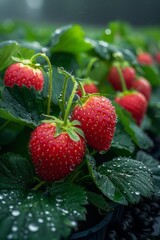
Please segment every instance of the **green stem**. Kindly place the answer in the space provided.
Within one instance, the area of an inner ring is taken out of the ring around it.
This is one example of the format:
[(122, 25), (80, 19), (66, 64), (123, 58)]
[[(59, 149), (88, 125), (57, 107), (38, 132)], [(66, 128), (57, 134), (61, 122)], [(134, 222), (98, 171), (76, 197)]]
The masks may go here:
[(97, 58), (92, 58), (89, 62), (86, 69), (85, 77), (87, 78), (88, 77), (90, 72), (93, 65), (97, 60)]
[(120, 67), (117, 63), (115, 66), (118, 72), (121, 83), (122, 89), (122, 91), (127, 91), (127, 90), (124, 78)]
[(83, 98), (86, 94), (86, 93), (84, 89), (83, 85), (79, 80), (78, 82), (81, 92)]
[(64, 110), (65, 102), (66, 93), (68, 81), (68, 76), (66, 76), (64, 82), (62, 94), (62, 107), (63, 105), (62, 114), (64, 118), (65, 112), (65, 108)]
[(45, 184), (45, 181), (41, 181), (41, 182), (36, 185), (36, 186), (32, 188), (33, 191), (37, 191), (39, 188)]
[(9, 120), (7, 121), (0, 127), (0, 131), (4, 129), (2, 128), (4, 128), (11, 122)]
[(47, 115), (50, 115), (51, 104), (52, 96), (52, 90), (53, 86), (52, 81), (52, 67), (51, 63), (49, 59), (46, 55), (41, 53), (38, 53), (34, 55), (30, 60), (32, 63), (36, 58), (40, 57), (44, 58), (48, 64), (49, 69), (48, 73), (49, 79), (49, 83), (48, 96), (47, 111)]
[(73, 82), (74, 85), (70, 96), (68, 101), (67, 106), (65, 113), (64, 120), (64, 126), (68, 125), (67, 124), (68, 117), (69, 115), (73, 100), (74, 97), (77, 89), (77, 83), (73, 76), (71, 78)]

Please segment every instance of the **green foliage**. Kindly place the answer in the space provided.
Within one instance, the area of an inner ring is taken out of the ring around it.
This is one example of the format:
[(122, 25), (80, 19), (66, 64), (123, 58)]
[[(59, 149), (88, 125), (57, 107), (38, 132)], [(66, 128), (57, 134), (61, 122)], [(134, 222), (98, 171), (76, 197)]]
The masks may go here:
[(11, 57), (17, 55), (17, 53), (20, 47), (18, 43), (18, 42), (10, 40), (11, 41), (5, 41), (0, 43), (0, 71), (4, 69), (10, 65), (10, 64), (14, 62), (13, 61)]
[(75, 54), (87, 51), (88, 51), (93, 48), (92, 47), (91, 43), (88, 42), (85, 38), (85, 34), (81, 27), (78, 25), (69, 25), (56, 30), (53, 34), (52, 36), (51, 43), (51, 51), (54, 52), (64, 52), (73, 53)]
[(74, 229), (77, 225), (77, 220), (85, 220), (85, 209), (83, 206), (86, 202), (86, 196), (83, 189), (79, 187), (72, 185), (63, 185), (63, 193), (60, 186), (52, 187), (52, 194), (34, 192), (34, 191), (29, 192), (25, 192), (21, 190), (7, 191), (9, 190), (0, 190), (0, 208), (1, 212), (0, 221), (0, 227), (4, 229), (0, 233), (0, 239), (5, 239), (11, 235), (14, 239), (25, 239), (26, 236), (29, 239), (44, 239), (44, 236), (46, 236), (48, 240), (60, 240), (63, 236), (63, 238), (67, 238), (70, 234), (72, 229)]
[(131, 118), (129, 113), (121, 107), (116, 104), (116, 110), (118, 117), (119, 120), (123, 126), (126, 133), (130, 136), (132, 140), (139, 148), (143, 149), (147, 149), (153, 146), (153, 142), (145, 132), (139, 127), (135, 124)]
[(15, 122), (30, 126), (31, 127), (37, 126), (42, 118), (42, 114), (46, 113), (45, 112), (45, 100), (42, 96), (42, 94), (33, 89), (28, 89), (28, 88), (24, 86), (21, 88), (17, 87), (19, 86), (15, 86), (12, 88), (5, 88), (2, 93), (2, 98), (0, 101), (0, 116), (5, 119)]
[(152, 178), (150, 170), (142, 163), (130, 158), (121, 157), (113, 159), (112, 161), (106, 162), (101, 165), (96, 169), (95, 164), (92, 158), (88, 156), (88, 164), (93, 180), (97, 186), (102, 192), (108, 198), (113, 201), (121, 204), (136, 203), (140, 201), (140, 196), (149, 197), (154, 192)]
[(141, 150), (137, 152), (136, 159), (144, 164), (151, 170), (153, 179), (153, 185), (155, 189), (155, 194), (156, 194), (160, 195), (160, 166), (159, 161), (152, 156), (153, 155), (148, 154), (143, 151), (142, 152)]
[(29, 160), (17, 154), (11, 153), (6, 153), (0, 156), (0, 189), (7, 189), (24, 188), (30, 185), (34, 182), (34, 176), (33, 167)]

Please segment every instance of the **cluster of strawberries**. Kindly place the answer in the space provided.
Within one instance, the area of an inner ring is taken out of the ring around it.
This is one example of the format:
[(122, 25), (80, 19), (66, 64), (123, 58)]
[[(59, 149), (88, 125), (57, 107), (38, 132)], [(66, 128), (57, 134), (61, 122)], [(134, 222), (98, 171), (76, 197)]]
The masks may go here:
[[(70, 110), (70, 116), (64, 123), (63, 119), (45, 121), (34, 129), (31, 135), (29, 145), (29, 150), (31, 154), (32, 160), (36, 170), (37, 175), (46, 181), (53, 181), (60, 180), (66, 176), (71, 172), (83, 161), (87, 146), (88, 146), (97, 151), (107, 151), (109, 148), (114, 135), (116, 123), (116, 113), (114, 107), (109, 99), (99, 95), (86, 95), (81, 98), (80, 99), (74, 108)], [(32, 85), (37, 91), (42, 91), (44, 82), (44, 78), (41, 69), (22, 63), (13, 63), (6, 71), (4, 77), (5, 86), (13, 87), (15, 84), (21, 87), (25, 84), (29, 89)], [(59, 133), (57, 135), (57, 129), (60, 129)], [(76, 135), (76, 137), (71, 137)]]
[[(63, 119), (45, 121), (35, 128), (31, 135), (29, 145), (29, 149), (37, 175), (46, 181), (54, 181), (61, 180), (71, 172), (83, 161), (87, 146), (92, 149), (99, 152), (106, 151), (110, 148), (114, 134), (116, 125), (116, 112), (114, 107), (109, 99), (96, 93), (100, 92), (99, 91), (96, 85), (91, 81), (82, 84), (84, 94), (83, 94), (79, 85), (75, 93), (79, 95), (79, 99), (75, 106), (70, 110), (70, 114), (66, 121)], [(129, 112), (137, 124), (140, 125), (146, 112), (152, 89), (148, 80), (140, 76), (136, 78), (136, 70), (130, 66), (120, 66), (118, 69), (116, 65), (112, 65), (108, 72), (107, 79), (117, 93), (114, 100), (117, 103)], [(12, 87), (16, 84), (21, 88), (23, 84), (29, 88), (33, 87), (38, 91), (43, 91), (44, 79), (42, 70), (38, 67), (18, 62), (9, 66), (4, 75), (4, 82), (6, 86)], [(142, 53), (137, 56), (138, 63), (149, 65), (153, 64), (153, 58), (147, 53)], [(57, 133), (57, 128), (61, 130)], [(76, 138), (71, 136), (76, 134)]]
[[(137, 125), (141, 125), (143, 119), (146, 112), (149, 101), (151, 96), (152, 88), (150, 82), (145, 78), (141, 76), (136, 76), (136, 70), (131, 66), (123, 66), (123, 63), (119, 70), (120, 70), (120, 74), (117, 68), (117, 67), (113, 65), (109, 70), (109, 72), (107, 76), (107, 79), (114, 89), (114, 90), (118, 92), (114, 100), (116, 102), (130, 113), (135, 121), (136, 121)], [(155, 62), (154, 61), (152, 57), (149, 53), (145, 52), (144, 52), (137, 55), (137, 60), (139, 64), (146, 65), (151, 65)], [(84, 88), (87, 93), (96, 93), (99, 91), (94, 83), (89, 83), (84, 85)], [(125, 89), (123, 89), (123, 88), (122, 80), (123, 80), (124, 81)], [(158, 59), (158, 55), (157, 54), (156, 59)], [(77, 93), (81, 96), (79, 92)], [(124, 79), (121, 80), (121, 77)]]

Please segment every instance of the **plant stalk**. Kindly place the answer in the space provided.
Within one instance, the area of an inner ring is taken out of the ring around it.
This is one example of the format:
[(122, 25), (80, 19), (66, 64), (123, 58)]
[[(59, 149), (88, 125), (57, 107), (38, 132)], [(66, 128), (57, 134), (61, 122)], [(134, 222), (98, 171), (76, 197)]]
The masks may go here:
[(118, 64), (116, 65), (115, 66), (118, 72), (118, 73), (121, 83), (123, 93), (125, 91), (127, 91), (127, 90), (124, 78), (122, 72), (122, 71), (119, 65)]
[(47, 115), (50, 115), (51, 104), (52, 96), (53, 83), (52, 82), (52, 67), (51, 63), (49, 59), (46, 55), (41, 53), (38, 53), (34, 55), (30, 60), (32, 63), (36, 58), (40, 57), (44, 58), (48, 64), (49, 69), (48, 73), (49, 79), (48, 96), (47, 111)]
[(77, 89), (77, 83), (73, 76), (71, 78), (73, 82), (74, 85), (70, 96), (68, 102), (67, 107), (65, 112), (64, 121), (64, 126), (68, 125), (67, 124), (68, 117), (69, 115), (73, 100), (74, 97)]

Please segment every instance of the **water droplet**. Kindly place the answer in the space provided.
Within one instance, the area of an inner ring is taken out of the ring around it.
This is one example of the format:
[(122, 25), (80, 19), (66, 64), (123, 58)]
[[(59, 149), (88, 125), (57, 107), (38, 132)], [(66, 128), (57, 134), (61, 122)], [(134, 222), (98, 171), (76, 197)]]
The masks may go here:
[(136, 191), (135, 194), (135, 195), (139, 196), (137, 195), (140, 195), (140, 192)]
[(13, 210), (12, 213), (13, 216), (19, 216), (20, 214), (21, 213), (17, 210)]
[(38, 221), (39, 223), (43, 223), (45, 221), (43, 219), (39, 218)]
[(0, 195), (0, 200), (4, 199), (3, 198), (3, 195)]
[(32, 213), (28, 213), (28, 217), (32, 217), (33, 216)]
[(30, 224), (29, 223), (28, 228), (31, 232), (35, 232), (39, 230), (39, 227), (36, 225), (34, 224)]
[(12, 232), (13, 230), (14, 232), (18, 231), (18, 227), (17, 226), (13, 226), (12, 228)]
[(48, 215), (49, 213), (49, 211), (45, 211), (45, 214)]
[(7, 239), (13, 239), (13, 235), (11, 234), (10, 233), (7, 237)]
[(55, 232), (57, 230), (55, 229), (57, 228), (53, 227), (52, 226), (51, 231)]

